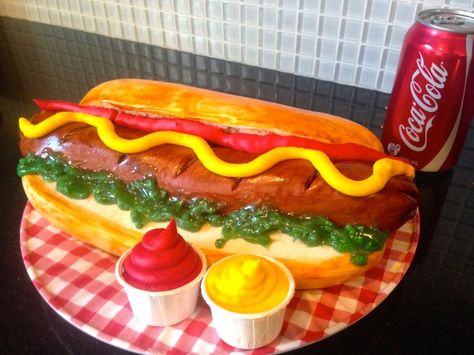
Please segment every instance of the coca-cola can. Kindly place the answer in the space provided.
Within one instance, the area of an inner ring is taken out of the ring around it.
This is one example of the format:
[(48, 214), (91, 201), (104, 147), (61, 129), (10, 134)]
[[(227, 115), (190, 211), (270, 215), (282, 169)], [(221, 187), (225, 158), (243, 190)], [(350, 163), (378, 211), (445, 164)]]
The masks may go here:
[(474, 14), (464, 11), (441, 9), (431, 9), (419, 12), (415, 23), (406, 34), (404, 41), (395, 81), (389, 102), (381, 140), (387, 153), (403, 158), (413, 165), (419, 171), (433, 172), (450, 169), (456, 164), (474, 113), (474, 61), (472, 57), (474, 42)]

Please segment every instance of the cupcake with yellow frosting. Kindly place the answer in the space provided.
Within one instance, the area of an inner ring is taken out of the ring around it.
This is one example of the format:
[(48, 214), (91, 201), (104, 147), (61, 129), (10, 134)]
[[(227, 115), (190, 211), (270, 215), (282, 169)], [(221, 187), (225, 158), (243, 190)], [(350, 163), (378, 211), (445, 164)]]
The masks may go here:
[(217, 262), (206, 272), (201, 287), (203, 297), (211, 309), (214, 325), (220, 338), (230, 345), (244, 349), (251, 349), (264, 346), (276, 339), (282, 328), (286, 307), (294, 295), (295, 285), (291, 272), (281, 263), (272, 258), (264, 256), (247, 254), (228, 256)]

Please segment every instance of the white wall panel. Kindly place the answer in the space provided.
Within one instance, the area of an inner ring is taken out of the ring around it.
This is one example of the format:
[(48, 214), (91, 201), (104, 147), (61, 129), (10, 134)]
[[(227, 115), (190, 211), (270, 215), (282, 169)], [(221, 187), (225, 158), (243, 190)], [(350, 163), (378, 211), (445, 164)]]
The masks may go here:
[(414, 21), (417, 12), (429, 8), (457, 8), (474, 12), (474, 0), (393, 0), (250, 0), (246, 1), (228, 0), (61, 0), (0, 0), (0, 15), (61, 26), (217, 58), (345, 84), (387, 92), (391, 91), (404, 35)]

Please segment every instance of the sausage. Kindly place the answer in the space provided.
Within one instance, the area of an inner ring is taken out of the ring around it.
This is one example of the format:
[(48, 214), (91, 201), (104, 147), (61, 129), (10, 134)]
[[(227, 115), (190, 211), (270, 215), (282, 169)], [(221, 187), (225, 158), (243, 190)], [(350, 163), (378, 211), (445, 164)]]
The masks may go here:
[[(351, 197), (337, 191), (328, 185), (309, 162), (302, 160), (292, 160), (282, 161), (261, 174), (246, 178), (232, 178), (220, 176), (208, 171), (196, 157), (193, 151), (187, 148), (173, 145), (161, 145), (141, 153), (129, 154), (121, 154), (106, 147), (98, 137), (95, 128), (79, 123), (64, 125), (50, 134), (38, 139), (28, 139), (21, 136), (20, 147), (22, 154), (26, 155), (32, 153), (39, 155), (49, 151), (59, 153), (75, 165), (91, 170), (105, 170), (125, 181), (131, 181), (148, 177), (154, 177), (158, 185), (167, 191), (171, 195), (190, 199), (196, 197), (204, 198), (220, 203), (221, 207), (220, 212), (227, 213), (248, 205), (264, 205), (288, 213), (298, 215), (315, 215), (327, 217), (337, 224), (343, 225), (353, 223), (376, 227), (382, 230), (395, 230), (415, 214), (418, 193), (415, 184), (404, 176), (393, 177), (380, 192), (364, 197)], [(371, 175), (372, 167), (371, 163), (360, 161), (340, 161), (334, 163), (340, 172), (352, 179), (363, 179)], [(222, 147), (213, 147), (215, 154), (225, 161), (236, 163), (247, 162), (255, 158), (255, 154), (245, 153)], [(136, 138), (144, 133), (125, 127), (117, 127), (117, 133), (126, 138)], [(42, 112), (32, 119), (37, 123), (50, 115)]]

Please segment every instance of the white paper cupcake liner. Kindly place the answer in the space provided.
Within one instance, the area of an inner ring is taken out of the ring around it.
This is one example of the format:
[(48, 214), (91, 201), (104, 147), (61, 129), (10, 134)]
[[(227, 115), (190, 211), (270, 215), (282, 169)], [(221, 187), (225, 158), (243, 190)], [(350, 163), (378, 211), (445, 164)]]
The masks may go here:
[(134, 317), (149, 325), (156, 326), (164, 326), (176, 324), (189, 317), (195, 309), (199, 293), (200, 283), (206, 271), (207, 265), (206, 258), (200, 249), (192, 247), (196, 250), (202, 262), (202, 269), (199, 275), (189, 283), (173, 290), (153, 292), (139, 289), (129, 284), (122, 276), (123, 267), (123, 263), (130, 251), (125, 252), (119, 259), (116, 264), (115, 273), (116, 279), (126, 292)]
[(246, 314), (233, 312), (225, 309), (215, 303), (208, 295), (206, 290), (205, 281), (208, 274), (212, 268), (227, 259), (238, 255), (234, 255), (222, 259), (211, 266), (205, 276), (201, 284), (201, 291), (204, 299), (210, 307), (214, 326), (219, 336), (223, 341), (232, 346), (243, 349), (255, 349), (267, 345), (277, 338), (281, 330), (285, 316), (286, 307), (293, 297), (295, 289), (295, 284), (293, 276), (286, 266), (275, 259), (261, 255), (257, 256), (264, 258), (277, 265), (283, 270), (289, 281), (289, 287), (287, 295), (283, 301), (276, 307), (261, 313)]

